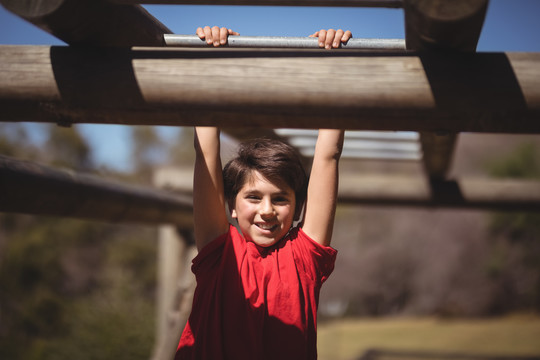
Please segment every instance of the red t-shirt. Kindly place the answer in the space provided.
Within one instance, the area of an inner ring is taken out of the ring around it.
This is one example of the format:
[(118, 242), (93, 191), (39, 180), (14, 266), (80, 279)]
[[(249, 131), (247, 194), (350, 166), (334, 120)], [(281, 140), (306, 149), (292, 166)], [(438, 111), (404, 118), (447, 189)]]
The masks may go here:
[(316, 359), (316, 320), (319, 292), (322, 284), (333, 271), (337, 251), (330, 247), (323, 246), (310, 239), (300, 228), (295, 228), (282, 240), (270, 248), (262, 248), (251, 242), (246, 242), (232, 224), (228, 233), (219, 237), (203, 248), (193, 261), (192, 270), (196, 277), (197, 282), (191, 315), (181, 337), (175, 359), (180, 360), (196, 359), (221, 360), (248, 360), (271, 359), (287, 360)]

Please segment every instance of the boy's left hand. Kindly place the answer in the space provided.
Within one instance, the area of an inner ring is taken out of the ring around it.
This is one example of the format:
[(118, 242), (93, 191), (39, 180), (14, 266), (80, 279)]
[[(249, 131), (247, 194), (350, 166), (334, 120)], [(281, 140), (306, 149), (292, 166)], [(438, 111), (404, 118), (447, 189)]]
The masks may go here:
[(207, 44), (212, 45), (215, 47), (226, 44), (229, 35), (239, 35), (239, 33), (227, 28), (223, 27), (213, 26), (214, 27), (205, 26), (204, 28), (200, 27), (197, 28), (196, 33), (200, 39), (206, 40)]
[(338, 30), (331, 29), (327, 30), (322, 29), (322, 30), (316, 32), (309, 37), (319, 37), (319, 47), (327, 49), (336, 48), (340, 47), (341, 43), (346, 43), (351, 37), (352, 39), (352, 34), (350, 30), (344, 31), (340, 29)]

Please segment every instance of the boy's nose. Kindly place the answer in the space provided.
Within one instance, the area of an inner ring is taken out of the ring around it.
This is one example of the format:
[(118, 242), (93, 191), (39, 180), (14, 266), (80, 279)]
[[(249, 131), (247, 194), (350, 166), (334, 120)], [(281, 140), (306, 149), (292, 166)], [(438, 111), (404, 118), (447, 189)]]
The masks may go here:
[(260, 213), (262, 215), (271, 215), (274, 213), (274, 209), (271, 201), (269, 200), (265, 200), (261, 202)]

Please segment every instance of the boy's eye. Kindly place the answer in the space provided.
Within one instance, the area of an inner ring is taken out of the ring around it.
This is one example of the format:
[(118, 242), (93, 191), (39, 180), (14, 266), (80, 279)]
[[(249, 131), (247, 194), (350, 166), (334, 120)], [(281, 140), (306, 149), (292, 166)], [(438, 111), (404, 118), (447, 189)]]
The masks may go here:
[(290, 202), (289, 201), (289, 199), (285, 197), (277, 197), (275, 198), (274, 198), (273, 202), (276, 203), (281, 204)]

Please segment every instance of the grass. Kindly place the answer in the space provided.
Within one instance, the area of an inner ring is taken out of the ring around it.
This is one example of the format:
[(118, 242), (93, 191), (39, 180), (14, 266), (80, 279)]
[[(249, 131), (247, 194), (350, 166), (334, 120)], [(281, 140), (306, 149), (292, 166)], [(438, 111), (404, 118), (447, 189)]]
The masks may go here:
[(540, 356), (540, 315), (521, 314), (498, 318), (478, 319), (399, 318), (371, 319), (352, 319), (318, 324), (318, 344), (319, 360), (349, 360), (356, 359), (369, 349), (382, 349), (386, 350), (440, 352), (479, 355), (512, 356)]

